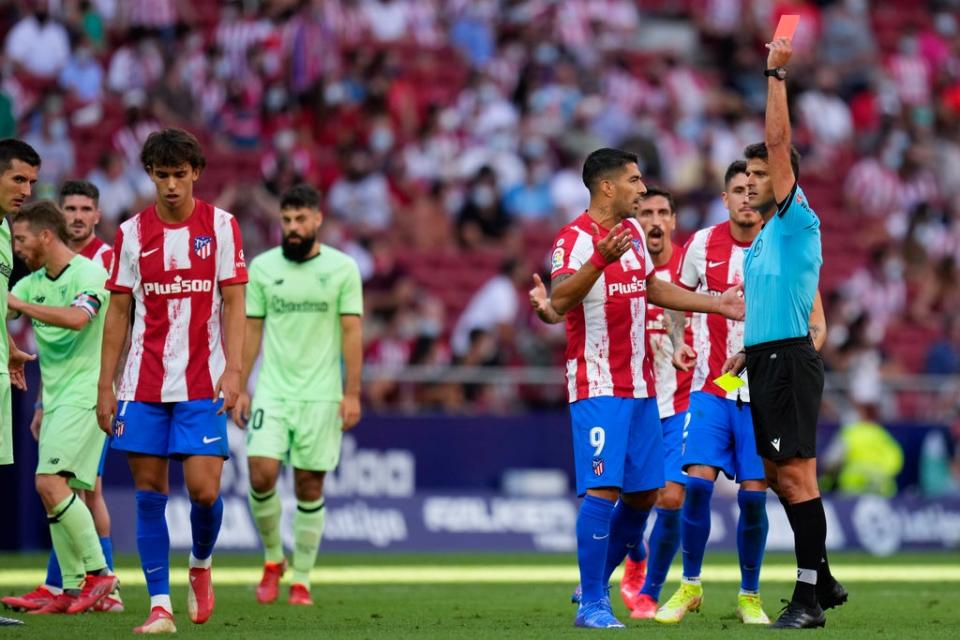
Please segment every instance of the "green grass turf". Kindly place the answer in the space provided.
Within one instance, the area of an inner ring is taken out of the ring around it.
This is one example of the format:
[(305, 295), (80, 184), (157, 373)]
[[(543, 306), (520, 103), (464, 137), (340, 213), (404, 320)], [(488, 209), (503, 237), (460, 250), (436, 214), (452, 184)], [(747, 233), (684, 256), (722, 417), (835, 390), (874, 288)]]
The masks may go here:
[[(572, 584), (562, 583), (513, 584), (317, 585), (313, 591), (315, 608), (294, 608), (282, 603), (262, 607), (254, 602), (253, 585), (217, 587), (217, 607), (213, 619), (203, 626), (191, 625), (186, 616), (186, 587), (174, 586), (172, 595), (180, 636), (262, 640), (310, 638), (475, 638), (498, 637), (541, 638), (582, 637), (599, 633), (571, 628), (575, 608), (568, 602)], [(960, 582), (952, 581), (926, 584), (864, 581), (848, 583), (852, 601), (840, 609), (829, 612), (827, 629), (816, 632), (816, 637), (891, 639), (908, 638), (943, 639), (960, 636)], [(127, 613), (38, 617), (9, 612), (5, 615), (27, 620), (24, 627), (0, 628), (1, 638), (55, 638), (61, 640), (124, 637), (147, 616), (147, 595), (144, 586), (132, 585), (123, 588)], [(653, 622), (629, 620), (618, 598), (614, 608), (633, 633), (642, 633), (644, 638), (714, 639), (774, 633), (765, 628), (746, 628), (734, 618), (736, 583), (706, 584), (704, 605), (700, 614), (690, 614), (678, 627), (663, 627)], [(446, 555), (400, 554), (320, 555), (317, 572), (325, 566), (349, 567), (392, 566), (564, 566), (574, 563), (573, 556), (545, 554), (456, 554)], [(843, 565), (897, 566), (906, 564), (960, 565), (958, 554), (908, 554), (881, 560), (858, 554), (835, 554), (831, 561), (842, 580)], [(41, 580), (45, 555), (0, 555), (0, 576), (7, 570), (37, 568), (37, 577)], [(776, 615), (781, 597), (789, 597), (791, 586), (777, 581), (763, 586), (768, 614)], [(216, 567), (258, 567), (258, 557), (222, 553), (218, 555)], [(134, 556), (118, 557), (119, 573), (139, 571)], [(712, 553), (707, 559), (710, 564), (735, 564), (735, 555)], [(28, 591), (35, 583), (1, 587), (4, 594)], [(790, 564), (790, 555), (769, 554), (768, 563)], [(663, 597), (668, 597), (676, 585), (668, 581)]]

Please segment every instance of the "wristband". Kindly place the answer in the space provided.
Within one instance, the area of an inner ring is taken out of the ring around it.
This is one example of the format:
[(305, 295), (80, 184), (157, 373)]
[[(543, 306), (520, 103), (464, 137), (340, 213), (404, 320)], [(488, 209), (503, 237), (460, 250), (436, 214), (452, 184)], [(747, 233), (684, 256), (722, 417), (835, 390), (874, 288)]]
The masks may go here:
[(604, 271), (606, 267), (609, 263), (605, 261), (601, 254), (595, 250), (588, 261), (600, 271)]

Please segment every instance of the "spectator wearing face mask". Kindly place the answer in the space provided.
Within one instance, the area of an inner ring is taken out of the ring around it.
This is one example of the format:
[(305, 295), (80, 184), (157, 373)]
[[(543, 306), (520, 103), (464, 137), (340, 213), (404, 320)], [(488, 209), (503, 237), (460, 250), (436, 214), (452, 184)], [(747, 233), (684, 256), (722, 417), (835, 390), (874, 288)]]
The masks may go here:
[(502, 239), (506, 234), (510, 226), (510, 218), (502, 204), (498, 193), (495, 173), (489, 166), (483, 166), (468, 186), (465, 203), (460, 210), (457, 220), (458, 236), (462, 247), (470, 249)]

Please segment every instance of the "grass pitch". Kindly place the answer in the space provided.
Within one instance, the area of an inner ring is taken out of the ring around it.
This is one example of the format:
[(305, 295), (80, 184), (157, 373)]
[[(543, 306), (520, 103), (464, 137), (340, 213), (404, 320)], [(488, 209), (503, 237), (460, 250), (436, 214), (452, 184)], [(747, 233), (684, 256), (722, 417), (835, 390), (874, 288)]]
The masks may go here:
[[(217, 602), (214, 616), (205, 626), (191, 625), (186, 614), (186, 558), (174, 558), (172, 597), (180, 636), (267, 640), (275, 638), (474, 638), (497, 637), (542, 638), (582, 637), (599, 633), (571, 628), (575, 608), (568, 599), (577, 579), (574, 557), (566, 555), (457, 554), (453, 555), (321, 555), (314, 577), (314, 608), (291, 607), (285, 604), (286, 586), (277, 604), (258, 606), (252, 593), (260, 572), (259, 557), (219, 554), (213, 571)], [(833, 569), (852, 595), (846, 606), (828, 613), (827, 629), (815, 632), (817, 637), (953, 639), (960, 633), (960, 554), (911, 554), (883, 560), (852, 554), (832, 556)], [(689, 614), (680, 626), (665, 627), (651, 621), (631, 621), (617, 596), (613, 606), (630, 633), (642, 633), (644, 638), (708, 639), (775, 633), (765, 628), (745, 628), (734, 616), (739, 579), (735, 555), (710, 553), (704, 570), (705, 598), (700, 614)], [(120, 556), (117, 571), (122, 581), (126, 613), (36, 617), (6, 611), (5, 615), (26, 620), (26, 626), (0, 629), (4, 638), (52, 638), (74, 640), (128, 636), (147, 616), (148, 599), (136, 557)], [(0, 594), (21, 593), (42, 581), (45, 555), (0, 555)], [(768, 614), (774, 617), (780, 606), (779, 599), (789, 597), (795, 572), (791, 555), (768, 554), (763, 573), (762, 592)], [(676, 564), (661, 598), (667, 598), (678, 583), (678, 568)]]

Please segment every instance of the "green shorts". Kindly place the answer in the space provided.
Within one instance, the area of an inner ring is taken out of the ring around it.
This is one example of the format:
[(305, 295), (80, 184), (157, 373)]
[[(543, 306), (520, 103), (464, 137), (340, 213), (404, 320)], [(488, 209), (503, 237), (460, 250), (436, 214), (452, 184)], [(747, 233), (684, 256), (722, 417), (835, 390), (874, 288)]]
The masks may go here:
[(84, 489), (93, 489), (96, 482), (97, 472), (106, 434), (99, 428), (94, 408), (83, 408), (71, 406), (60, 406), (44, 412), (40, 433), (37, 474), (64, 475), (69, 476), (68, 484), (73, 488)]
[(340, 402), (309, 402), (269, 399), (255, 397), (252, 402), (251, 415), (247, 425), (247, 455), (277, 459), (298, 469), (313, 471), (331, 471), (338, 465), (342, 438), (340, 410)]
[(13, 428), (12, 421), (12, 405), (10, 380), (8, 375), (5, 371), (0, 377), (0, 465), (8, 465), (14, 462), (12, 432)]

